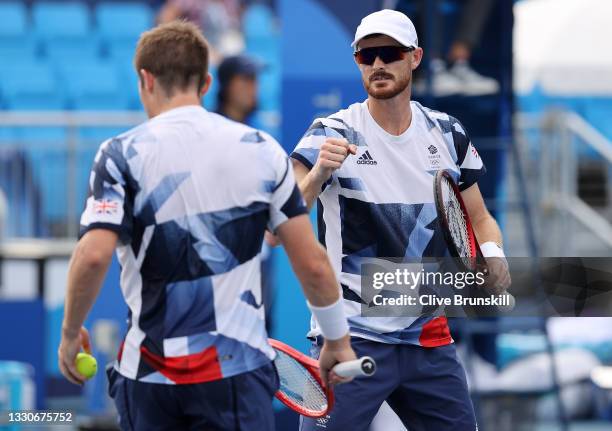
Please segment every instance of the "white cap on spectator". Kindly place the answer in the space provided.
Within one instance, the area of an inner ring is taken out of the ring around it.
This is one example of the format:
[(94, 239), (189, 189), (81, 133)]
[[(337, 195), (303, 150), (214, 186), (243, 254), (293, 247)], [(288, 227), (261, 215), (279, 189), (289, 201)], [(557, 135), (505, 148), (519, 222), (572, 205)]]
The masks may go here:
[(388, 9), (384, 9), (373, 13), (363, 18), (355, 33), (355, 39), (351, 45), (354, 49), (360, 40), (369, 35), (376, 34), (383, 34), (393, 38), (406, 47), (418, 47), (418, 39), (415, 27), (410, 19), (404, 14), (400, 12)]

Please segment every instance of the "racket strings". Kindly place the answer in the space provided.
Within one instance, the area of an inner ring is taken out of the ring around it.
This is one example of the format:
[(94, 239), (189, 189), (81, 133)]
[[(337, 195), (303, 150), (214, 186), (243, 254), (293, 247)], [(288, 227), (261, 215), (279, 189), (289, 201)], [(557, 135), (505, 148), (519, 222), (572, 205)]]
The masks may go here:
[(442, 182), (443, 191), (444, 207), (450, 233), (453, 241), (462, 259), (471, 266), (471, 258), (475, 255), (472, 249), (470, 237), (465, 217), (460, 203), (448, 180), (444, 179)]
[(326, 394), (321, 386), (308, 370), (292, 357), (277, 349), (277, 356), (274, 362), (279, 376), (280, 384), (279, 390), (293, 403), (313, 412), (323, 412), (327, 410), (328, 403)]

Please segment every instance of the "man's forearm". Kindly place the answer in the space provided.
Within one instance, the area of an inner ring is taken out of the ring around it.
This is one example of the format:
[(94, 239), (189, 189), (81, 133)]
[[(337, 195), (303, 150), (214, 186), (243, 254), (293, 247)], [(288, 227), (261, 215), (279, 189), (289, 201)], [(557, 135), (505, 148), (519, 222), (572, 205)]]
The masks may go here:
[(300, 270), (296, 264), (297, 274), (306, 297), (310, 303), (316, 306), (325, 306), (336, 302), (340, 297), (340, 292), (336, 278), (325, 251), (317, 244), (320, 250), (316, 259), (319, 263), (312, 266), (310, 270), (306, 271)]
[(320, 148), (317, 159), (313, 166), (309, 169), (306, 165), (295, 159), (293, 161), (294, 171), (298, 185), (309, 210), (322, 191), (323, 184), (332, 176), (334, 171), (341, 168), (342, 164), (349, 155), (355, 155), (357, 152), (357, 146), (349, 143), (345, 138), (331, 138), (327, 137)]
[(67, 292), (65, 304), (64, 319), (62, 328), (63, 334), (74, 336), (78, 333), (95, 301), (99, 293), (107, 270), (110, 263), (110, 259), (89, 256), (77, 247), (71, 263), (69, 271)]
[(501, 246), (503, 243), (503, 239), (501, 231), (496, 221), (492, 216), (487, 214), (487, 215), (478, 220), (474, 220), (473, 226), (477, 239), (480, 244), (491, 241)]
[(312, 171), (311, 171), (306, 175), (298, 182), (298, 186), (301, 192), (306, 203), (307, 208), (310, 210), (315, 201), (319, 195), (321, 191), (323, 185), (322, 181), (316, 178)]

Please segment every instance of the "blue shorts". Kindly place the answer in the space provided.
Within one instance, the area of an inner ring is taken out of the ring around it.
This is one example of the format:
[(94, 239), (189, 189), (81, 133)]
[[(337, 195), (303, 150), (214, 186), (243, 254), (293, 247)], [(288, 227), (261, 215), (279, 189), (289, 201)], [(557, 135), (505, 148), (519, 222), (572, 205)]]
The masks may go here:
[(174, 431), (178, 430), (233, 431), (251, 431), (274, 430), (274, 418), (272, 406), (272, 399), (278, 387), (278, 376), (272, 362), (253, 371), (227, 378), (206, 383), (182, 385), (171, 385), (139, 382), (124, 377), (111, 367), (107, 371), (109, 382), (109, 394), (113, 398), (118, 411), (121, 431)]
[[(377, 373), (369, 378), (357, 378), (348, 383), (337, 386), (334, 390), (335, 404), (331, 412), (325, 417), (317, 419), (301, 418), (301, 431), (366, 431), (383, 402), (386, 401), (410, 431), (477, 431), (475, 415), (467, 386), (465, 373), (457, 358), (454, 344), (431, 348), (402, 344), (386, 344), (353, 337), (351, 343), (358, 356), (369, 355), (377, 361)], [(317, 357), (319, 349), (316, 345), (313, 349), (313, 356)]]

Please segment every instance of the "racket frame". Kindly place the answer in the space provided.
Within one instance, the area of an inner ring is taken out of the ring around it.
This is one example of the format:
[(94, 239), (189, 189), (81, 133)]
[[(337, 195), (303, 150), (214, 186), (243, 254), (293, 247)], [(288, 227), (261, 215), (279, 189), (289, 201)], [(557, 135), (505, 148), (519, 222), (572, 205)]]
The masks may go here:
[(308, 356), (288, 345), (277, 340), (269, 338), (268, 341), (273, 348), (286, 354), (302, 365), (321, 387), (327, 399), (327, 408), (324, 412), (319, 412), (308, 409), (294, 403), (279, 389), (275, 394), (276, 398), (292, 410), (304, 416), (315, 418), (323, 417), (333, 408), (334, 400), (333, 391), (325, 386), (319, 374), (319, 368), (318, 361)]
[[(488, 273), (487, 265), (476, 238), (469, 215), (459, 189), (453, 178), (447, 170), (437, 170), (434, 181), (434, 198), (439, 222), (450, 253), (453, 257), (457, 258), (463, 270), (474, 272), (480, 271), (486, 274)], [(470, 243), (471, 255), (466, 257), (475, 259), (474, 266), (470, 268), (460, 259), (467, 256), (461, 256), (452, 237), (449, 224), (444, 205), (444, 198), (442, 188), (442, 181), (447, 180), (451, 187), (452, 191), (455, 195), (459, 204), (464, 217)]]

